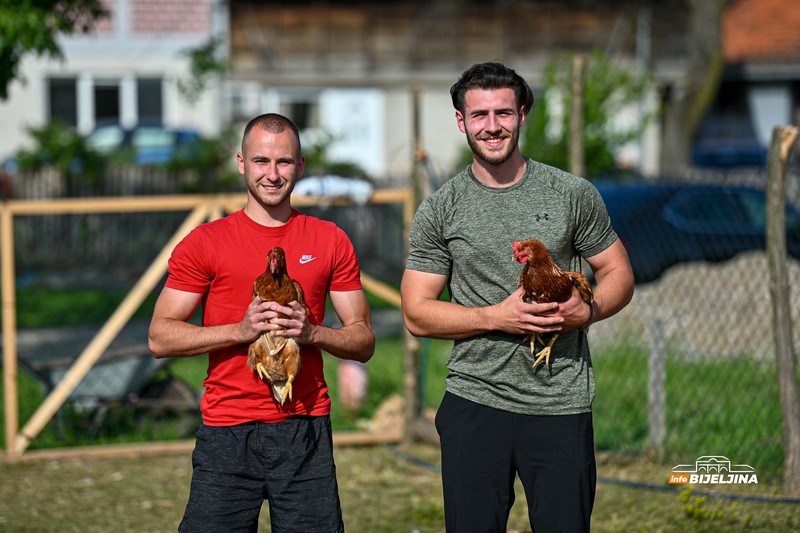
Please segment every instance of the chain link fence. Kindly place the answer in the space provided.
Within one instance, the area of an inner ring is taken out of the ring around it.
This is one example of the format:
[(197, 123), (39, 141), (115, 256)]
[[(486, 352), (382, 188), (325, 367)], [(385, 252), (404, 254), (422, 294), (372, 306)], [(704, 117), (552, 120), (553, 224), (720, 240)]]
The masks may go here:
[[(627, 453), (651, 453), (667, 464), (692, 464), (702, 456), (726, 456), (732, 463), (752, 465), (761, 479), (780, 479), (785, 451), (776, 364), (770, 272), (766, 250), (755, 249), (721, 262), (694, 261), (675, 265), (654, 281), (637, 285), (632, 302), (617, 315), (592, 327), (590, 336), (597, 387), (595, 425), (598, 450)], [(787, 256), (789, 298), (795, 357), (800, 351), (800, 258)], [(724, 183), (765, 189), (766, 178), (763, 172), (687, 175), (680, 181), (692, 184)], [(794, 172), (787, 179), (787, 202), (796, 209), (800, 203), (800, 177)], [(800, 239), (800, 228), (790, 228), (789, 239)], [(663, 247), (680, 244), (666, 241), (658, 243)]]
[[(654, 281), (637, 285), (632, 303), (617, 315), (591, 327), (590, 336), (597, 387), (595, 426), (597, 449), (603, 451), (640, 454), (653, 452), (667, 464), (691, 463), (700, 456), (723, 455), (735, 463), (752, 465), (761, 479), (780, 479), (784, 454), (781, 413), (776, 376), (769, 272), (765, 250), (751, 250), (719, 263), (695, 262), (677, 264)], [(19, 217), (15, 224), (17, 273), (22, 283), (42, 283), (49, 286), (107, 286), (124, 280), (135, 281), (186, 216), (180, 213), (152, 213), (148, 214), (102, 214)], [(399, 286), (405, 259), (405, 229), (401, 205), (368, 205), (352, 207), (332, 205), (301, 209), (306, 212), (336, 222), (351, 235), (365, 272), (391, 285)], [(791, 317), (794, 325), (794, 351), (800, 353), (800, 339), (796, 334), (800, 320), (800, 260), (788, 258)], [(726, 174), (726, 183), (744, 183), (764, 189), (765, 176)], [(800, 179), (793, 175), (787, 181), (789, 202), (798, 205)], [(691, 183), (720, 182), (707, 176), (685, 178)]]
[[(723, 263), (682, 264), (670, 270), (659, 280), (637, 288), (632, 302), (619, 314), (594, 326), (590, 332), (597, 389), (595, 408), (598, 449), (625, 452), (657, 451), (667, 463), (692, 463), (700, 456), (722, 455), (738, 463), (750, 464), (765, 478), (779, 475), (783, 459), (782, 419), (776, 377), (769, 272), (765, 252), (749, 252)], [(800, 261), (789, 259), (789, 280), (792, 324), (800, 324)], [(794, 352), (800, 352), (800, 340), (795, 333)]]

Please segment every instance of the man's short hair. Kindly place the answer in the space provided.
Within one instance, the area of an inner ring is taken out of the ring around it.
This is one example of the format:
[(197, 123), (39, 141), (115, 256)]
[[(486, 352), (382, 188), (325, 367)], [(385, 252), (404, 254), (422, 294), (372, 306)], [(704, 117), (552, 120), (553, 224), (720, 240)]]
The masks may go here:
[(300, 146), (300, 138), (298, 129), (292, 121), (285, 116), (275, 113), (267, 113), (258, 116), (249, 121), (244, 130), (242, 141), (242, 149), (244, 149), (244, 144), (251, 130), (256, 127), (263, 129), (272, 133), (280, 133), (286, 130), (287, 128), (291, 130), (296, 138), (299, 150)]
[(458, 81), (451, 87), (450, 91), (454, 108), (459, 111), (464, 112), (464, 101), (466, 92), (472, 89), (490, 90), (495, 89), (511, 88), (515, 93), (518, 109), (524, 107), (526, 113), (530, 112), (534, 101), (533, 94), (527, 82), (512, 69), (499, 62), (495, 61), (476, 64), (464, 71)]

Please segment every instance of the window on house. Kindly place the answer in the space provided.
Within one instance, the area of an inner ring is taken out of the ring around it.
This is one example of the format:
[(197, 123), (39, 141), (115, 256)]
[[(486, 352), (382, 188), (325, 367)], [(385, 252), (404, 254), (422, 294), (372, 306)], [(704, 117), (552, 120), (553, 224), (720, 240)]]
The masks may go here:
[(319, 109), (319, 105), (317, 100), (305, 99), (293, 99), (281, 102), (281, 109), (280, 113), (292, 120), (300, 132), (306, 129), (318, 128), (320, 126)]
[(48, 80), (49, 117), (51, 121), (57, 120), (62, 122), (69, 126), (77, 127), (77, 80), (74, 78), (52, 78)]
[(120, 110), (120, 88), (118, 82), (106, 81), (102, 81), (98, 80), (94, 87), (95, 123), (108, 122), (119, 122), (121, 117)]
[(137, 81), (137, 97), (138, 117), (139, 121), (156, 122), (161, 123), (163, 115), (162, 82), (160, 78), (139, 78)]
[(230, 99), (231, 117), (233, 121), (248, 120), (251, 114), (247, 104), (247, 96), (240, 92), (232, 92)]
[(256, 115), (259, 114), (261, 109), (258, 90), (251, 86), (238, 86), (234, 85), (230, 88), (229, 97), (229, 109), (231, 120), (235, 122), (244, 122), (248, 121)]

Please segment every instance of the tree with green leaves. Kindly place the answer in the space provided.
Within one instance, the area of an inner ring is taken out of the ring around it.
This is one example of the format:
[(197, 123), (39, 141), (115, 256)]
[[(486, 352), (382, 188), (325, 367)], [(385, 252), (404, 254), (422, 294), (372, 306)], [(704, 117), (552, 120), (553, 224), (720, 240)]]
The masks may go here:
[[(615, 154), (625, 144), (638, 138), (648, 124), (648, 119), (622, 126), (614, 120), (624, 109), (640, 102), (651, 86), (647, 74), (617, 65), (607, 55), (596, 51), (588, 60), (583, 96), (585, 161), (588, 176), (606, 175), (617, 170)], [(572, 92), (570, 91), (571, 57), (564, 56), (552, 59), (544, 70), (544, 89), (536, 94), (537, 100), (527, 118), (521, 142), (525, 153), (539, 161), (563, 169), (568, 169), (569, 128)]]
[(20, 76), (19, 65), (24, 57), (29, 54), (62, 59), (63, 54), (56, 40), (57, 36), (88, 32), (96, 22), (108, 15), (100, 0), (0, 0), (0, 100), (7, 100), (10, 84)]
[(195, 47), (186, 50), (182, 53), (189, 59), (190, 75), (188, 79), (178, 81), (178, 89), (188, 103), (194, 103), (206, 89), (210, 79), (225, 72), (227, 65), (226, 61), (221, 58), (220, 48), (222, 43), (219, 38), (213, 37)]

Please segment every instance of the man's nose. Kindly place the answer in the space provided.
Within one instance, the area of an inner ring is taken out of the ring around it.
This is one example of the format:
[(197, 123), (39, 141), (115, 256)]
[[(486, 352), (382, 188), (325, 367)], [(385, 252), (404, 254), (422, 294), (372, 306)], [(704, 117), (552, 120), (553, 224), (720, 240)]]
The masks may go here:
[(495, 132), (501, 130), (500, 126), (499, 121), (494, 113), (489, 113), (487, 117), (486, 128), (488, 131)]

